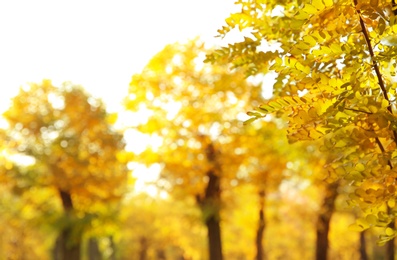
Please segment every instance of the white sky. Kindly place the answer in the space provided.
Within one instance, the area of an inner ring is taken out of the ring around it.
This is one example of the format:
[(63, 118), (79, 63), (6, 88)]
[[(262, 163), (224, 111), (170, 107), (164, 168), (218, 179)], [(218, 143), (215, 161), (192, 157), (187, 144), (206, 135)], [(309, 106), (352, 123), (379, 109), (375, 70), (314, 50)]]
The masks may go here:
[[(67, 80), (83, 86), (92, 94), (103, 99), (111, 113), (121, 109), (120, 101), (127, 95), (128, 86), (132, 75), (140, 72), (147, 62), (167, 44), (192, 38), (199, 35), (211, 41), (230, 13), (237, 8), (232, 0), (115, 0), (111, 1), (95, 0), (38, 0), (14, 1), (0, 0), (0, 113), (8, 107), (10, 97), (16, 95), (20, 86), (30, 82), (41, 82), (43, 78), (51, 79), (56, 86)], [(155, 194), (158, 190), (144, 183), (157, 179), (158, 171), (137, 168), (133, 175), (138, 177), (135, 190), (143, 190)]]
[(201, 35), (208, 39), (212, 39), (218, 29), (224, 24), (224, 20), (236, 7), (233, 0), (119, 0), (107, 1), (76, 0), (60, 1), (55, 0), (13, 1), (0, 0), (0, 112), (7, 107), (9, 98), (17, 93), (18, 87), (28, 82), (40, 82), (44, 78), (50, 79), (57, 85), (64, 81), (69, 81), (82, 85), (92, 94), (103, 99), (111, 111), (118, 110), (121, 99), (126, 95), (131, 76), (141, 70), (151, 58), (167, 44)]

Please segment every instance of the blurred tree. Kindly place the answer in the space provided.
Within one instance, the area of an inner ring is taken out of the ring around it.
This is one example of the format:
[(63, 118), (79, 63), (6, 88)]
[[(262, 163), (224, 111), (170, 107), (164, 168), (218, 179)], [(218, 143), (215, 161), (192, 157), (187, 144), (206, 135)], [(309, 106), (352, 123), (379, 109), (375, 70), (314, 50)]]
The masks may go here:
[(246, 174), (245, 181), (253, 185), (255, 188), (254, 192), (257, 196), (258, 203), (257, 207), (258, 211), (257, 213), (258, 221), (256, 231), (255, 243), (256, 251), (256, 260), (260, 260), (265, 259), (265, 253), (263, 241), (266, 225), (266, 202), (268, 194), (277, 190), (282, 180), (291, 174), (287, 166), (288, 163), (293, 164), (293, 160), (297, 160), (297, 156), (301, 156), (297, 147), (289, 147), (285, 134), (285, 130), (281, 121), (277, 123), (269, 122), (256, 123), (246, 126), (237, 146), (245, 152), (240, 154), (243, 158), (240, 168), (240, 174)]
[[(132, 122), (137, 130), (158, 139), (159, 143), (149, 146), (135, 159), (148, 165), (156, 163), (161, 164), (160, 184), (174, 196), (181, 198), (188, 196), (195, 198), (197, 205), (201, 210), (203, 219), (208, 231), (209, 259), (222, 259), (222, 250), (220, 220), (220, 213), (223, 206), (221, 193), (229, 187), (236, 186), (241, 181), (246, 181), (247, 176), (263, 187), (257, 192), (263, 196), (265, 187), (277, 186), (280, 180), (288, 158), (286, 148), (277, 146), (287, 144), (282, 141), (278, 143), (277, 134), (265, 136), (268, 132), (257, 132), (251, 126), (249, 131), (243, 126), (242, 121), (245, 116), (242, 112), (253, 104), (258, 104), (263, 98), (261, 85), (251, 83), (240, 70), (232, 71), (225, 66), (212, 66), (203, 63), (207, 49), (197, 39), (184, 44), (176, 44), (167, 46), (151, 60), (141, 73), (133, 76), (125, 106), (128, 110), (148, 117), (146, 122)], [(274, 123), (261, 125), (270, 132), (281, 131)], [(258, 240), (261, 240), (264, 227), (262, 225), (258, 231)], [(246, 130), (251, 132), (245, 136)], [(283, 154), (278, 149), (284, 150)]]
[(329, 259), (329, 237), (332, 217), (336, 211), (336, 207), (335, 203), (339, 194), (338, 191), (340, 184), (333, 169), (327, 169), (326, 166), (335, 159), (333, 153), (320, 151), (321, 147), (320, 143), (316, 142), (312, 142), (310, 143), (304, 143), (302, 151), (305, 155), (300, 157), (301, 163), (300, 171), (304, 172), (303, 175), (312, 185), (316, 186), (318, 190), (317, 201), (318, 204), (317, 219), (315, 223), (316, 236), (315, 259)]
[[(204, 222), (208, 230), (208, 243), (210, 260), (222, 259), (222, 252), (220, 222), (221, 196), (221, 182), (236, 172), (239, 158), (235, 152), (235, 147), (221, 151), (221, 146), (231, 142), (230, 134), (239, 130), (240, 125), (236, 125), (233, 116), (239, 112), (236, 108), (242, 105), (237, 98), (235, 91), (230, 91), (230, 85), (234, 85), (242, 98), (249, 98), (244, 90), (249, 85), (242, 74), (231, 74), (226, 68), (203, 66), (202, 61), (205, 55), (205, 50), (201, 44), (194, 40), (185, 45), (169, 45), (152, 59), (141, 74), (134, 75), (130, 87), (130, 95), (126, 102), (127, 109), (136, 112), (146, 110), (149, 117), (148, 121), (138, 126), (138, 130), (144, 133), (160, 137), (162, 144), (157, 149), (149, 147), (140, 155), (138, 160), (148, 164), (160, 163), (162, 167), (161, 178), (166, 181), (170, 191), (173, 195), (182, 197), (193, 196), (201, 210)], [(227, 157), (234, 153), (234, 158)], [(255, 93), (259, 94), (259, 87)], [(229, 119), (233, 121), (226, 124)], [(226, 159), (230, 164), (224, 163)]]
[(12, 101), (11, 107), (3, 115), (9, 124), (6, 140), (7, 151), (17, 164), (25, 163), (25, 170), (18, 172), (7, 170), (2, 173), (2, 177), (15, 180), (15, 188), (21, 189), (22, 192), (34, 189), (46, 188), (52, 190), (58, 194), (63, 211), (62, 216), (57, 223), (61, 229), (54, 250), (54, 259), (80, 259), (80, 244), (84, 230), (102, 213), (113, 204), (117, 203), (123, 195), (128, 175), (128, 171), (125, 163), (127, 155), (124, 149), (124, 143), (121, 135), (112, 128), (112, 119), (106, 112), (102, 103), (85, 93), (81, 88), (68, 83), (58, 88), (53, 86), (50, 81), (45, 80), (40, 84), (34, 84), (21, 88), (20, 92)]

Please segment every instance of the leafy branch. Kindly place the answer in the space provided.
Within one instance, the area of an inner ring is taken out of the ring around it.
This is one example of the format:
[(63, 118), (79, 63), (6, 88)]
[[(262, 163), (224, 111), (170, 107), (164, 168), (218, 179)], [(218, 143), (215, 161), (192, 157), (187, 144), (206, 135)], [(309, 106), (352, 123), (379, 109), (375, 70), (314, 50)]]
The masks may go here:
[[(387, 92), (384, 81), (377, 62), (376, 61), (373, 49), (368, 32), (367, 28), (363, 19), (361, 15), (361, 13), (360, 9), (356, 8), (356, 11), (359, 17), (359, 20), (360, 24), (368, 49), (372, 62), (372, 64), (378, 80), (378, 83), (380, 87), (384, 98), (388, 101), (389, 105), (387, 108), (390, 113), (393, 114), (390, 100), (387, 94)], [(377, 137), (376, 141), (382, 152), (384, 152), (384, 149), (382, 144)], [(397, 133), (394, 129), (392, 132), (393, 132), (394, 141), (397, 145)], [(393, 168), (391, 162), (389, 161), (388, 163), (391, 168)], [(354, 3), (357, 8), (357, 0), (354, 0)]]

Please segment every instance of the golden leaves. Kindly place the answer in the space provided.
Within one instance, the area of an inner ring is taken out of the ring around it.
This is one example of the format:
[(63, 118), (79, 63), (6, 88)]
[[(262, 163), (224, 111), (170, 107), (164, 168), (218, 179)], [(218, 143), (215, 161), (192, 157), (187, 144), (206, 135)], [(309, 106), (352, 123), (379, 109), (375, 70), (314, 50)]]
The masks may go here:
[[(352, 198), (364, 209), (369, 209), (380, 212), (363, 220), (358, 225), (361, 230), (388, 221), (382, 218), (382, 211), (375, 207), (396, 199), (394, 185), (386, 181), (386, 176), (396, 176), (392, 168), (397, 162), (395, 153), (397, 124), (393, 102), (396, 92), (391, 78), (395, 73), (396, 55), (395, 40), (397, 18), (384, 12), (389, 8), (388, 3), (376, 0), (361, 1), (354, 7), (348, 1), (315, 0), (291, 4), (288, 9), (295, 13), (284, 12), (285, 16), (273, 16), (262, 14), (260, 23), (253, 21), (251, 26), (262, 33), (264, 39), (277, 42), (282, 50), (276, 54), (269, 68), (277, 73), (274, 89), (275, 97), (261, 105), (254, 111), (247, 113), (250, 117), (247, 123), (263, 118), (268, 114), (281, 115), (289, 121), (288, 134), (290, 142), (318, 139), (323, 143), (321, 151), (335, 156), (335, 161), (329, 165), (340, 170), (334, 172), (339, 176), (353, 182), (358, 187)], [(243, 43), (239, 43), (239, 49), (222, 50), (232, 64), (233, 57), (243, 55), (250, 67), (261, 66), (245, 50)], [(363, 44), (362, 25), (362, 21), (369, 31), (369, 41), (376, 54), (370, 58), (368, 45)], [(264, 29), (263, 23), (289, 25), (270, 30)], [(385, 230), (385, 237), (395, 236), (393, 230)], [(374, 71), (374, 64), (381, 64), (379, 71)], [(245, 42), (250, 46), (261, 39)], [(383, 85), (384, 80), (386, 87), (380, 89), (379, 84)]]
[(334, 3), (333, 2), (332, 0), (313, 0), (311, 3), (311, 4), (306, 3), (302, 9), (294, 16), (294, 18), (300, 20), (304, 20), (308, 19), (313, 15), (315, 15), (321, 12), (327, 8), (332, 7)]
[[(269, 130), (262, 132), (267, 135), (258, 140), (258, 127), (253, 125), (244, 127), (241, 121), (235, 119), (254, 102), (259, 103), (262, 99), (260, 86), (249, 83), (240, 69), (231, 71), (225, 64), (200, 66), (197, 57), (205, 51), (203, 47), (192, 41), (183, 46), (175, 45), (167, 49), (167, 53), (161, 51), (156, 57), (157, 64), (149, 63), (140, 75), (134, 76), (129, 92), (135, 96), (127, 108), (132, 107), (137, 108), (142, 107), (147, 108), (148, 120), (137, 127), (142, 133), (150, 135), (158, 135), (161, 140), (161, 144), (155, 152), (149, 147), (135, 158), (137, 162), (148, 164), (158, 163), (162, 166), (161, 179), (167, 181), (172, 189), (172, 193), (177, 196), (186, 195), (203, 196), (209, 180), (208, 174), (212, 171), (220, 177), (224, 189), (237, 184), (241, 180), (266, 175), (270, 176), (270, 182), (278, 183), (283, 176), (282, 171), (285, 167), (286, 161), (279, 159), (285, 157), (279, 155), (278, 146), (272, 146), (269, 142), (277, 142), (278, 138), (268, 139), (268, 136), (275, 136), (280, 130), (269, 126)], [(291, 58), (286, 60), (295, 70), (309, 73), (308, 68)], [(270, 158), (266, 164), (274, 166), (274, 171), (269, 174), (262, 164), (265, 159), (265, 155)], [(180, 57), (178, 67), (169, 60), (176, 56)], [(162, 92), (149, 98), (145, 93), (156, 93), (159, 89), (159, 85)], [(239, 173), (241, 168), (249, 168), (249, 173), (243, 174)], [(259, 116), (261, 112), (253, 111), (249, 114)], [(157, 78), (151, 76), (155, 72), (151, 66), (155, 66)], [(297, 97), (295, 102), (304, 103), (301, 99)], [(261, 149), (253, 148), (260, 143)], [(281, 102), (294, 102), (287, 99)]]
[[(127, 177), (126, 158), (121, 158), (124, 145), (120, 134), (113, 131), (107, 117), (101, 102), (90, 97), (80, 88), (66, 84), (59, 88), (52, 86), (50, 81), (46, 81), (41, 84), (32, 84), (28, 90), (22, 90), (14, 99), (11, 107), (4, 115), (10, 125), (8, 137), (11, 143), (17, 144), (7, 147), (14, 152), (32, 156), (35, 160), (34, 166), (31, 170), (36, 176), (33, 180), (33, 185), (37, 184), (69, 191), (82, 202), (87, 200), (86, 207), (92, 202), (112, 197), (113, 189), (123, 186)], [(93, 185), (102, 190), (99, 194), (97, 189), (88, 188)]]

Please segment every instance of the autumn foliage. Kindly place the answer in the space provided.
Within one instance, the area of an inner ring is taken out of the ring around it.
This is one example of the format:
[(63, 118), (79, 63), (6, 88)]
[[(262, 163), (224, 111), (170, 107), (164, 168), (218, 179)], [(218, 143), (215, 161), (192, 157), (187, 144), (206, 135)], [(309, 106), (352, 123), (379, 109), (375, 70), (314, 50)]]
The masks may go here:
[[(270, 71), (276, 72), (276, 82), (274, 86), (274, 98), (258, 106), (256, 110), (250, 113), (251, 121), (276, 112), (283, 112), (289, 119), (288, 136), (290, 142), (321, 139), (321, 151), (332, 153), (335, 159), (326, 166), (332, 175), (349, 181), (355, 189), (351, 193), (349, 201), (363, 210), (368, 221), (361, 219), (356, 227), (363, 230), (373, 226), (385, 226), (385, 233), (379, 243), (383, 243), (395, 236), (390, 226), (395, 220), (395, 151), (396, 145), (395, 112), (395, 55), (394, 30), (396, 19), (392, 11), (394, 7), (387, 1), (329, 1), (315, 0), (294, 2), (284, 5), (270, 1), (265, 5), (257, 1), (238, 2), (242, 7), (240, 13), (233, 14), (227, 21), (227, 25), (218, 32), (224, 37), (234, 28), (250, 32), (245, 40), (219, 49), (208, 57), (209, 61), (226, 59), (237, 67), (246, 67), (249, 74)], [(277, 50), (271, 50), (265, 46), (277, 45)]]
[(396, 168), (397, 156), (396, 82), (397, 24), (395, 1), (377, 0), (339, 0), (270, 1), (250, 0), (235, 2), (242, 10), (229, 16), (218, 32), (219, 46), (209, 46), (198, 38), (168, 45), (148, 62), (141, 72), (133, 75), (119, 116), (108, 113), (102, 101), (92, 96), (81, 87), (68, 82), (56, 87), (50, 80), (24, 85), (3, 114), (0, 132), (0, 231), (0, 259), (105, 259), (213, 259), (394, 259), (395, 220), (397, 212)]

